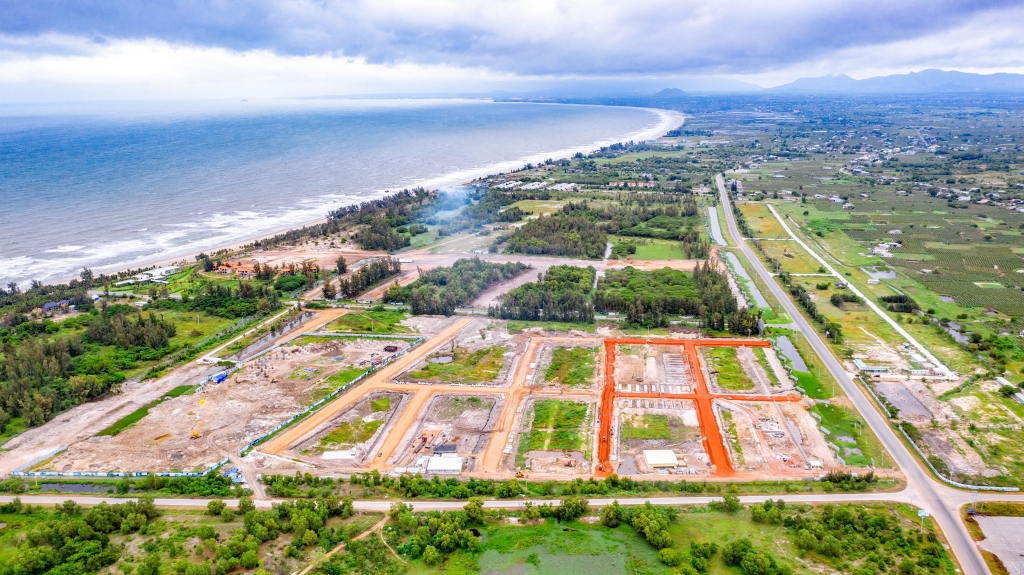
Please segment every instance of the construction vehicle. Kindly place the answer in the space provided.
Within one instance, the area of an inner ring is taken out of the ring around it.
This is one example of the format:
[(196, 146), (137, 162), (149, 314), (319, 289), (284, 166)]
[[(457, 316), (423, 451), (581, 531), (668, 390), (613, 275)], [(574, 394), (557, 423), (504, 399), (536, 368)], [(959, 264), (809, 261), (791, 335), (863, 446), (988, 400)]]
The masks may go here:
[(201, 429), (202, 425), (201, 421), (198, 425), (190, 430), (190, 439), (197, 439), (201, 437)]
[(515, 477), (518, 478), (524, 478), (526, 475), (524, 471), (520, 468), (518, 467), (516, 468)]

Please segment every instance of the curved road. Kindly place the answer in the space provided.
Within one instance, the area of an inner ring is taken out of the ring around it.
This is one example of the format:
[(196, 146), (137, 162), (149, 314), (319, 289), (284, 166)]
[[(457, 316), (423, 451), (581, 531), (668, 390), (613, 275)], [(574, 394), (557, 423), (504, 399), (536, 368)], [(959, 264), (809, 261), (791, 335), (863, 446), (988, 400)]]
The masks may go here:
[[(907, 493), (913, 504), (928, 511), (942, 530), (964, 571), (970, 575), (982, 575), (989, 572), (981, 555), (959, 516), (959, 508), (971, 500), (970, 494), (940, 484), (921, 468), (916, 460), (897, 437), (887, 421), (876, 410), (871, 402), (831, 353), (820, 337), (743, 239), (736, 225), (722, 175), (717, 175), (716, 180), (729, 231), (736, 243), (803, 334), (871, 428), (906, 476), (908, 481)], [(1020, 496), (1000, 494), (990, 499), (1006, 500), (1019, 499)], [(866, 495), (860, 500), (868, 500), (870, 496)]]

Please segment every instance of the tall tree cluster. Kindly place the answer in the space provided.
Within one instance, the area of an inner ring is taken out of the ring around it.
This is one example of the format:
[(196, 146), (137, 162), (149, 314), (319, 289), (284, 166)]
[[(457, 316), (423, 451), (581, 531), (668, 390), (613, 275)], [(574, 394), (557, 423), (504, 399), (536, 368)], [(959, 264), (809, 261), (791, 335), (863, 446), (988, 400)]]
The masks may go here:
[(597, 271), (591, 266), (585, 268), (563, 265), (550, 267), (543, 277), (538, 274), (538, 282), (525, 284), (510, 291), (503, 295), (500, 304), (489, 308), (489, 316), (498, 318), (537, 321), (554, 321), (584, 323), (591, 323), (594, 319), (594, 308), (589, 296)]
[(391, 258), (383, 258), (362, 266), (348, 278), (342, 278), (339, 282), (339, 291), (343, 297), (351, 298), (365, 291), (385, 279), (401, 272), (401, 265), (397, 259)]
[(385, 300), (391, 302), (405, 302), (410, 304), (413, 315), (453, 315), (457, 307), (465, 304), (474, 299), (483, 291), (491, 286), (513, 278), (526, 271), (531, 266), (518, 262), (501, 264), (483, 261), (475, 258), (458, 260), (450, 267), (440, 267), (421, 272), (419, 279), (407, 286), (393, 286), (385, 296)]

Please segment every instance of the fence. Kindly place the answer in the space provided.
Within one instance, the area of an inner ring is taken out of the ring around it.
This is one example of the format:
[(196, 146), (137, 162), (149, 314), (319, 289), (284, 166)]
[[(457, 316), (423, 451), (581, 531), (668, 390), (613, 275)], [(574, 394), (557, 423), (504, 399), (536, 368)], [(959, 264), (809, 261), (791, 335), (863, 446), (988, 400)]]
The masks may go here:
[[(270, 431), (254, 440), (239, 451), (239, 456), (244, 457), (254, 447), (310, 413), (317, 410), (325, 404), (331, 401), (339, 395), (389, 364), (399, 357), (407, 353), (426, 340), (422, 337), (418, 337), (409, 347), (387, 358), (378, 365), (372, 367), (352, 381), (337, 389), (331, 393), (290, 418)], [(391, 339), (398, 337), (393, 335), (381, 336)], [(361, 337), (366, 334), (354, 334)], [(353, 334), (343, 334), (348, 337)], [(329, 333), (325, 335), (335, 335)]]
[[(991, 491), (1012, 492), (1017, 492), (1020, 488), (1012, 487), (1003, 487), (965, 484), (954, 481), (942, 475), (932, 464), (910, 436), (903, 429), (901, 425), (896, 425), (897, 429), (901, 432), (908, 442), (914, 449), (936, 477), (947, 484), (965, 489)], [(857, 378), (882, 409), (884, 413), (888, 414), (889, 410), (875, 393), (869, 384), (867, 384), (859, 375)]]
[(151, 475), (162, 477), (201, 477), (206, 476), (230, 461), (230, 458), (226, 458), (201, 472), (117, 472), (113, 471), (103, 472), (54, 471), (22, 472), (21, 469), (29, 468), (66, 450), (68, 446), (62, 446), (48, 455), (43, 456), (18, 468), (9, 474), (13, 477), (119, 477), (145, 477)]

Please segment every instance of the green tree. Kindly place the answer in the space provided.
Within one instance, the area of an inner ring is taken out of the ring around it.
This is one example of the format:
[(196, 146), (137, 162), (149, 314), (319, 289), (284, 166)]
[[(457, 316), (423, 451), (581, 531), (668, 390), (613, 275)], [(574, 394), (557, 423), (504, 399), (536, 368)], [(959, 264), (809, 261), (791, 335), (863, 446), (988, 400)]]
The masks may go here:
[(481, 523), (484, 517), (483, 500), (482, 498), (471, 498), (467, 504), (463, 508), (466, 515), (467, 522), (474, 523)]
[(606, 527), (615, 528), (619, 525), (623, 517), (623, 510), (616, 500), (611, 504), (613, 505), (605, 506), (601, 512), (601, 524)]
[(255, 510), (255, 505), (249, 496), (242, 496), (239, 501), (238, 506), (238, 512), (242, 515)]
[(577, 519), (587, 513), (589, 509), (588, 500), (580, 497), (571, 496), (562, 500), (561, 504), (556, 510), (556, 516), (563, 521), (569, 521)]
[(423, 560), (425, 565), (433, 567), (440, 564), (443, 558), (440, 552), (432, 545), (428, 545), (423, 552)]
[(752, 551), (754, 547), (750, 539), (744, 537), (730, 542), (723, 547), (722, 556), (725, 563), (730, 566), (739, 566), (746, 554)]
[(223, 500), (219, 499), (215, 499), (206, 504), (206, 513), (210, 515), (216, 516), (223, 513), (224, 509), (227, 505)]
[(742, 506), (737, 495), (733, 493), (727, 493), (723, 496), (722, 509), (729, 513), (734, 513), (742, 509)]
[(684, 557), (678, 550), (671, 548), (664, 548), (659, 551), (659, 559), (662, 563), (671, 567), (679, 566), (683, 561)]

